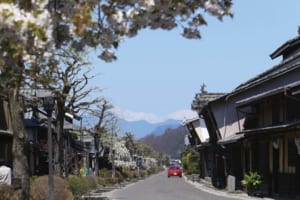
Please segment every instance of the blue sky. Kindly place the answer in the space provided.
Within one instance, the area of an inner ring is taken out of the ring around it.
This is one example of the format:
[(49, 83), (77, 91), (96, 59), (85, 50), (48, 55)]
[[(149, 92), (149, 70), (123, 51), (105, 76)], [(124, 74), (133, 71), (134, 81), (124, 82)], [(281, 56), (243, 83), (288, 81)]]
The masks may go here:
[(153, 31), (147, 30), (141, 31), (137, 37), (125, 40), (116, 52), (118, 60), (112, 63), (105, 63), (97, 59), (92, 59), (95, 72), (101, 74), (91, 82), (104, 90), (99, 96), (105, 96), (115, 107), (115, 113), (128, 120), (146, 120), (153, 122), (161, 121), (170, 118), (181, 119), (196, 116), (190, 111), (190, 106), (195, 94), (200, 91), (200, 86), (205, 83), (207, 92), (229, 92), (242, 83), (280, 62), (280, 58), (272, 61), (269, 55), (284, 42), (298, 35), (297, 29), (300, 24), (300, 0), (283, 1), (265, 0), (255, 0), (249, 1), (235, 0), (233, 6), (234, 18), (226, 18), (221, 22), (205, 13), (204, 15), (209, 24), (201, 29), (202, 40), (187, 40), (180, 35), (180, 29), (169, 31)]

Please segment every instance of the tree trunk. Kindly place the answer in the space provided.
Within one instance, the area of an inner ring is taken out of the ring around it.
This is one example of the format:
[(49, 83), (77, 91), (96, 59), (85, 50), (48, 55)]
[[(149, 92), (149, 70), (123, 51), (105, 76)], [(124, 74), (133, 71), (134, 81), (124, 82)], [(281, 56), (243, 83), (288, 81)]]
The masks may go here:
[(13, 176), (14, 174), (13, 184), (15, 188), (15, 191), (21, 200), (29, 199), (29, 171), (28, 152), (29, 154), (28, 147), (28, 136), (24, 126), (24, 122), (23, 121), (24, 117), (23, 112), (23, 108), (21, 102), (19, 98), (19, 92), (17, 88), (10, 88), (8, 92), (9, 111), (13, 120), (12, 126), (13, 132), (13, 150), (12, 148), (13, 156)]
[(98, 176), (99, 176), (99, 141), (98, 136), (97, 134), (99, 133), (93, 133), (95, 134), (94, 138), (95, 152), (95, 175)]
[(57, 104), (58, 108), (57, 111), (55, 132), (56, 134), (56, 139), (54, 145), (54, 174), (58, 176), (62, 176), (63, 175), (62, 171), (63, 172), (64, 157), (63, 152), (64, 154), (64, 136), (63, 138), (64, 130), (63, 128), (64, 124), (64, 114), (65, 116), (64, 108), (64, 104), (59, 100), (57, 100)]

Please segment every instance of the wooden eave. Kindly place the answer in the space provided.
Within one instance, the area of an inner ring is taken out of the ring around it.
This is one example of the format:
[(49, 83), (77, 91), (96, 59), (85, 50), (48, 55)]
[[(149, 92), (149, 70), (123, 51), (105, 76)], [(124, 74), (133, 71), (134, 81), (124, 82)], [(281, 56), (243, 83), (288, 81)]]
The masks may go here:
[(9, 130), (0, 130), (0, 135), (12, 137), (13, 136), (13, 132)]
[(273, 52), (270, 56), (273, 60), (274, 59), (282, 55), (284, 55), (293, 51), (297, 48), (299, 48), (300, 42), (300, 36), (297, 37), (292, 39), (286, 42)]
[(264, 136), (262, 135), (279, 134), (277, 133), (281, 134), (284, 132), (294, 130), (299, 130), (300, 128), (300, 120), (296, 120), (298, 121), (289, 122), (291, 123), (286, 123), (278, 125), (264, 127), (252, 129), (245, 130), (238, 133), (236, 134), (244, 134), (245, 136), (246, 137), (255, 136), (259, 134), (259, 135)]
[(264, 98), (270, 97), (277, 94), (282, 93), (286, 93), (284, 94), (290, 93), (293, 95), (298, 95), (296, 94), (300, 93), (299, 87), (300, 85), (300, 81), (298, 81), (287, 85), (276, 88), (256, 95), (251, 96), (236, 102), (236, 107), (240, 107), (248, 105), (256, 101), (260, 100)]

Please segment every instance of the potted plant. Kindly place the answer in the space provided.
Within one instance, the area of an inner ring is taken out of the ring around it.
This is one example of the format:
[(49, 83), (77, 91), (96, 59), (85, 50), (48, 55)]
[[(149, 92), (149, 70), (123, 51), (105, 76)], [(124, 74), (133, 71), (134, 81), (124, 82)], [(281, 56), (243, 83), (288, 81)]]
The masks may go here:
[(242, 181), (241, 182), (241, 183), (245, 188), (248, 195), (251, 196), (255, 195), (255, 193), (258, 189), (262, 182), (262, 176), (257, 172), (248, 172), (250, 173), (245, 173)]

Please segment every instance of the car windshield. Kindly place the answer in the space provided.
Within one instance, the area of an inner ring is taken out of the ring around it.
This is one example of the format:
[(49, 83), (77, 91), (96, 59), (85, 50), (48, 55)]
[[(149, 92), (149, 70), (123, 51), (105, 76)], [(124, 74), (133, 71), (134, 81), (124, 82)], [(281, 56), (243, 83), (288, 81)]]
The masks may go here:
[(181, 168), (177, 166), (176, 166), (172, 166), (168, 168), (171, 170), (176, 170)]

